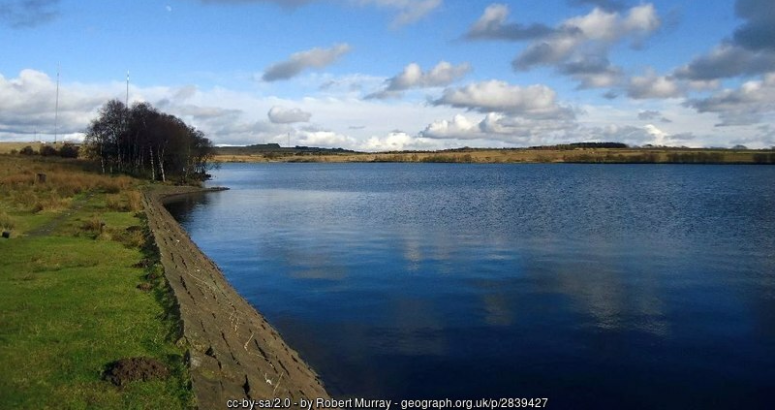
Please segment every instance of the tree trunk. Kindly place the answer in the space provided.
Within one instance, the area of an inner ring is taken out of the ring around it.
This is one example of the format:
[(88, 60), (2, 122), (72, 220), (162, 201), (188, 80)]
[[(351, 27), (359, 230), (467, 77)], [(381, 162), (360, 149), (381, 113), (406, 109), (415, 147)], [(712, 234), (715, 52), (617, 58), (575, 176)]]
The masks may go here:
[(155, 181), (155, 171), (153, 159), (153, 154), (152, 147), (149, 146), (150, 156), (150, 163), (152, 174), (152, 181)]
[(160, 171), (161, 177), (163, 182), (166, 182), (166, 178), (164, 169), (163, 154), (163, 150), (157, 150), (158, 159), (159, 161)]

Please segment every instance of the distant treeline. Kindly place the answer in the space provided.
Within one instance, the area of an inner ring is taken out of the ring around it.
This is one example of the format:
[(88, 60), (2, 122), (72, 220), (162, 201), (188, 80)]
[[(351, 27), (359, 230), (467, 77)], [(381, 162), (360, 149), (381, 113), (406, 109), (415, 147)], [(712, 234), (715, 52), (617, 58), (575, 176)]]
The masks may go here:
[(639, 154), (629, 155), (615, 154), (609, 153), (605, 155), (597, 155), (583, 154), (565, 157), (563, 162), (576, 163), (663, 163), (688, 164), (712, 164), (725, 163), (725, 154), (717, 152), (672, 152), (666, 153), (664, 159), (660, 158), (659, 154), (652, 152), (646, 152)]
[(212, 142), (200, 131), (188, 125), (177, 117), (159, 111), (147, 103), (136, 103), (129, 109), (119, 100), (110, 100), (100, 111), (99, 117), (93, 120), (87, 130), (84, 145), (86, 157), (100, 163), (103, 172), (116, 172), (147, 176), (154, 180), (165, 180), (173, 178), (186, 182), (193, 179), (205, 179), (214, 153)]
[(571, 150), (579, 148), (590, 149), (615, 149), (628, 148), (627, 144), (616, 142), (580, 142), (578, 143), (561, 144), (545, 146), (534, 146), (527, 148), (534, 150)]
[(612, 154), (610, 153), (606, 155), (597, 155), (583, 154), (563, 157), (564, 162), (571, 163), (634, 163), (655, 163), (659, 162), (659, 157), (656, 153), (648, 152), (642, 154), (632, 155)]
[(573, 163), (660, 163), (687, 164), (714, 164), (737, 163), (775, 164), (775, 153), (757, 153), (752, 155), (753, 162), (743, 161), (738, 163), (728, 158), (724, 152), (683, 151), (681, 152), (670, 152), (664, 153), (664, 157), (660, 157), (660, 154), (655, 152), (645, 152), (640, 154), (626, 155), (609, 153), (605, 155), (599, 155), (583, 154), (563, 157), (564, 162)]
[(260, 154), (269, 155), (273, 158), (277, 158), (289, 155), (311, 155), (337, 153), (356, 153), (356, 151), (339, 148), (328, 148), (304, 146), (286, 147), (282, 147), (277, 143), (267, 143), (265, 144), (258, 144), (243, 146), (231, 146), (215, 147), (216, 154), (221, 155), (243, 155)]

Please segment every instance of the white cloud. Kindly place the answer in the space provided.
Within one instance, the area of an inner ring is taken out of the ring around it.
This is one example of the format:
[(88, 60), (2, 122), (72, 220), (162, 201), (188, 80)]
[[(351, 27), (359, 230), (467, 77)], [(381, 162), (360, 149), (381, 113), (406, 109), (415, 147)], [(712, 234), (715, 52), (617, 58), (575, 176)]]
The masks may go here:
[(268, 82), (282, 80), (286, 80), (296, 76), (306, 69), (311, 68), (322, 68), (331, 64), (349, 52), (351, 48), (348, 44), (338, 44), (329, 48), (315, 48), (305, 51), (292, 54), (288, 60), (273, 64), (266, 69), (262, 77), (263, 80)]
[(427, 126), (422, 135), (429, 138), (444, 139), (473, 139), (482, 138), (483, 134), (477, 122), (473, 122), (463, 115), (455, 115), (452, 120), (442, 120), (436, 121)]
[(60, 93), (58, 120), (55, 122), (56, 110), (56, 82), (44, 73), (26, 68), (20, 72), (17, 78), (7, 79), (0, 73), (0, 136), (31, 140), (36, 135), (40, 138), (52, 138), (56, 132), (73, 136), (83, 131), (92, 115), (112, 95), (108, 89), (78, 89), (62, 86)]
[(467, 63), (463, 63), (456, 66), (445, 61), (441, 61), (433, 68), (425, 73), (418, 64), (414, 63), (407, 65), (401, 73), (387, 80), (385, 89), (369, 95), (365, 98), (384, 98), (397, 97), (401, 96), (403, 91), (415, 88), (422, 88), (446, 86), (461, 78), (471, 71), (471, 66)]
[(270, 121), (277, 124), (286, 124), (302, 122), (308, 122), (313, 114), (303, 111), (298, 108), (286, 108), (279, 106), (273, 106), (267, 114)]
[(648, 121), (659, 120), (664, 123), (668, 123), (672, 122), (671, 120), (662, 115), (660, 111), (652, 110), (641, 110), (636, 117), (640, 120), (644, 120)]
[(555, 91), (544, 85), (537, 84), (523, 87), (496, 80), (491, 80), (471, 84), (458, 88), (447, 88), (439, 99), (432, 102), (436, 105), (446, 105), (485, 113), (494, 112), (500, 112), (509, 114), (536, 118), (549, 117), (573, 117), (572, 111), (557, 104)]
[(359, 148), (365, 151), (389, 151), (412, 150), (434, 150), (448, 147), (435, 141), (421, 136), (413, 136), (401, 131), (392, 131), (383, 137), (373, 136), (367, 139)]
[(567, 19), (555, 27), (549, 27), (542, 24), (522, 25), (518, 23), (506, 23), (510, 7), (504, 4), (493, 4), (487, 7), (482, 15), (470, 28), (465, 37), (469, 39), (498, 39), (516, 41), (531, 41), (512, 62), (513, 69), (520, 71), (529, 70), (538, 66), (554, 66), (558, 73), (572, 77), (579, 82), (579, 88), (606, 88), (618, 85), (622, 76), (622, 69), (611, 64), (608, 58), (609, 49), (614, 45), (628, 38), (638, 43), (653, 33), (660, 27), (661, 23), (654, 6), (649, 3), (633, 7), (626, 12), (619, 12), (621, 4), (607, 1), (602, 2), (594, 1), (597, 5), (606, 5), (606, 8), (596, 7), (587, 14)]
[(508, 5), (502, 4), (491, 4), (485, 10), (482, 15), (470, 28), (465, 37), (469, 39), (495, 39), (517, 41), (543, 37), (554, 32), (554, 30), (542, 24), (533, 24), (529, 26), (524, 26), (517, 23), (506, 23), (509, 13), (509, 9)]
[[(736, 140), (754, 148), (772, 145), (773, 131), (759, 126), (775, 122), (775, 73), (738, 87), (722, 90), (683, 105), (681, 99), (633, 99), (621, 101), (616, 105), (587, 105), (571, 110), (559, 104), (554, 91), (545, 86), (519, 86), (497, 81), (488, 81), (447, 89), (434, 104), (407, 101), (364, 100), (355, 95), (324, 92), (292, 99), (221, 88), (202, 89), (191, 85), (179, 87), (131, 87), (130, 102), (146, 101), (200, 129), (217, 144), (249, 144), (275, 142), (285, 145), (289, 135), (293, 144), (338, 147), (361, 150), (438, 149), (464, 146), (495, 147), (535, 145), (583, 141), (620, 141), (633, 144), (656, 143), (663, 131), (663, 140), (673, 145), (708, 146), (730, 146)], [(0, 139), (30, 141), (36, 131), (40, 139), (50, 140), (53, 136), (56, 84), (47, 74), (33, 70), (25, 70), (13, 77), (0, 76)], [(74, 138), (82, 133), (104, 103), (113, 98), (124, 99), (125, 83), (84, 84), (63, 82), (60, 90), (59, 135)], [(268, 116), (273, 107), (282, 107), (294, 114), (314, 113), (315, 123), (300, 127), (289, 123), (273, 123)], [(714, 127), (719, 122), (736, 127)]]
[(561, 73), (572, 77), (580, 83), (578, 88), (582, 89), (589, 88), (603, 88), (615, 86), (621, 81), (622, 74), (621, 69), (610, 64), (607, 58), (596, 56), (586, 56), (563, 63), (557, 67), (557, 71)]
[(527, 118), (497, 113), (489, 113), (477, 123), (462, 115), (455, 115), (452, 120), (439, 120), (428, 125), (421, 135), (427, 138), (434, 139), (465, 141), (490, 141), (489, 146), (520, 146), (550, 144), (561, 142), (574, 141), (575, 136), (574, 132), (578, 126), (575, 121), (565, 118), (553, 119), (547, 118), (541, 119)]
[(358, 143), (354, 138), (331, 131), (310, 131), (302, 130), (296, 133), (296, 137), (297, 145), (334, 148), (343, 147), (352, 147)]
[(737, 15), (743, 22), (730, 37), (725, 39), (706, 54), (694, 58), (689, 63), (675, 71), (676, 77), (693, 80), (715, 80), (724, 78), (762, 74), (772, 71), (775, 61), (775, 11), (771, 0), (735, 0), (735, 11)]
[(374, 5), (380, 7), (389, 8), (397, 10), (398, 14), (393, 23), (394, 28), (416, 22), (424, 17), (436, 9), (442, 4), (442, 0), (354, 0), (358, 3), (365, 5)]
[(775, 66), (775, 52), (767, 50), (749, 50), (732, 43), (726, 42), (718, 45), (707, 54), (695, 58), (687, 64), (675, 70), (676, 77), (693, 80), (714, 80), (723, 78), (757, 74), (769, 71)]
[(719, 126), (744, 125), (750, 125), (760, 123), (766, 117), (773, 121), (775, 114), (775, 71), (764, 75), (761, 80), (754, 80), (745, 82), (738, 89), (724, 89), (706, 98), (688, 99), (686, 105), (694, 108), (701, 113), (717, 113), (722, 121)]
[(685, 95), (681, 85), (675, 78), (668, 76), (659, 76), (652, 70), (648, 70), (645, 75), (632, 77), (629, 82), (627, 92), (630, 97), (636, 99), (645, 99), (654, 98), (658, 99), (667, 98), (676, 98)]
[(559, 26), (551, 35), (532, 43), (514, 60), (513, 64), (516, 69), (525, 70), (540, 65), (547, 65), (559, 63), (573, 58), (575, 53), (584, 51), (594, 45), (603, 56), (607, 53), (607, 48), (613, 44), (627, 38), (642, 38), (654, 32), (660, 25), (660, 21), (653, 4), (643, 4), (632, 8), (626, 15), (595, 8), (589, 14), (568, 19)]

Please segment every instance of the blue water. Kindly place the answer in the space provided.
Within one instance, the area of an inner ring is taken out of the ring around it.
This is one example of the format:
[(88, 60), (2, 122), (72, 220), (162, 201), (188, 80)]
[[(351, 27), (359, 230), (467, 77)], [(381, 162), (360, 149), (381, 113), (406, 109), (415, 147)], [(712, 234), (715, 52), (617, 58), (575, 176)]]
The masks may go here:
[(225, 164), (211, 183), (231, 187), (230, 191), (198, 196), (169, 207), (200, 247), (217, 262), (236, 289), (258, 309), (320, 374), (334, 396), (394, 399), (548, 397), (550, 408), (772, 408), (775, 370), (775, 166), (598, 165), (350, 164)]

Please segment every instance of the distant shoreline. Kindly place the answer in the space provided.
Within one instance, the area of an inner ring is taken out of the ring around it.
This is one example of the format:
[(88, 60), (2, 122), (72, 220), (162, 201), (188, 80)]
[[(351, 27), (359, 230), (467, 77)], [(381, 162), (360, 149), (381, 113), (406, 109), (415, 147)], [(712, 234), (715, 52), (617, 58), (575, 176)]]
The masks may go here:
[(319, 151), (308, 149), (295, 151), (292, 149), (272, 150), (252, 150), (248, 147), (219, 147), (213, 162), (220, 163), (310, 162), (319, 163), (447, 163), (565, 163), (588, 164), (735, 164), (768, 165), (775, 164), (775, 150), (694, 149), (690, 148), (577, 148), (567, 149), (545, 148), (493, 149), (461, 149), (438, 151), (409, 151), (370, 153)]

